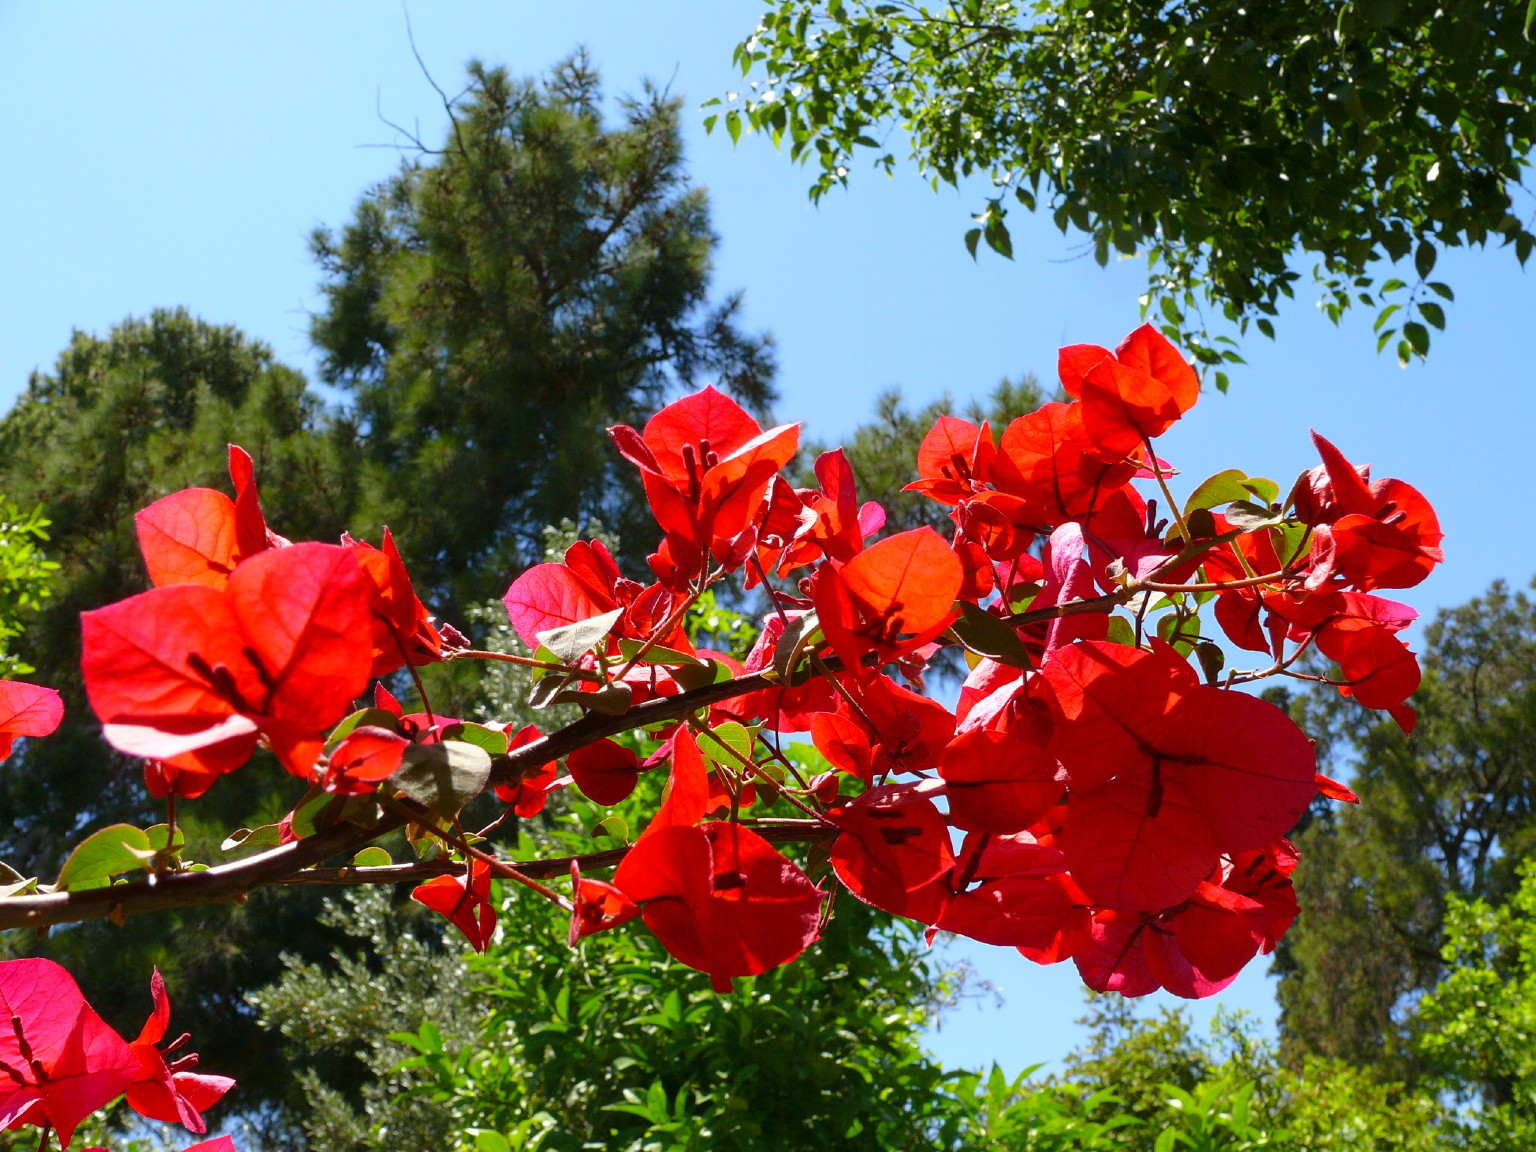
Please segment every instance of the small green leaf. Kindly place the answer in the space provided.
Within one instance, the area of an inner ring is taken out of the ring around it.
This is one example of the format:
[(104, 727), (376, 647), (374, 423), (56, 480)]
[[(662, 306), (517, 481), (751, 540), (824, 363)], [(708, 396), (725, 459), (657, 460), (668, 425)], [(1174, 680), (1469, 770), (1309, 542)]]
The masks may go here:
[[(151, 847), (155, 852), (166, 852), (168, 826), (162, 823), (154, 825), (144, 830)], [(186, 840), (183, 828), (178, 827), (175, 831), (171, 851), (180, 851), (185, 845)]]
[(622, 614), (622, 608), (601, 615), (556, 628), (543, 631), (536, 634), (541, 646), (553, 653), (558, 663), (572, 665), (604, 639)]
[(293, 834), (302, 840), (335, 825), (346, 803), (346, 797), (336, 796), (318, 789), (311, 789), (290, 814), (289, 824)]
[(685, 666), (672, 670), (672, 678), (685, 692), (692, 691), (721, 682), (731, 677), (730, 669), (714, 659), (697, 666)]
[(254, 829), (238, 828), (221, 843), (221, 849), (226, 852), (242, 847), (254, 849), (264, 849), (278, 846), (281, 842), (280, 826), (276, 824), (267, 824)]
[(1415, 267), (1421, 279), (1427, 278), (1434, 268), (1437, 257), (1437, 252), (1433, 244), (1426, 240), (1422, 240), (1415, 251), (1414, 258)]
[(379, 727), (391, 732), (398, 732), (397, 716), (384, 709), (370, 707), (355, 712), (346, 717), (336, 725), (327, 738), (325, 746), (327, 751), (332, 750), (357, 728), (363, 726)]
[(590, 834), (592, 838), (607, 838), (624, 845), (629, 842), (629, 827), (627, 822), (623, 817), (616, 815), (608, 815), (593, 827)]
[(1129, 647), (1136, 647), (1134, 630), (1129, 620), (1120, 616), (1112, 616), (1109, 622), (1106, 640), (1111, 643)]
[(713, 763), (725, 765), (733, 769), (739, 769), (745, 761), (751, 761), (754, 742), (754, 733), (738, 722), (732, 721), (720, 725), (710, 730), (708, 735), (701, 735), (698, 744), (703, 755)]
[(1032, 666), (1027, 652), (1015, 629), (996, 616), (971, 603), (960, 602), (961, 616), (950, 629), (969, 651), (1013, 667), (1027, 669)]
[(393, 859), (388, 851), (378, 846), (370, 846), (358, 852), (351, 861), (351, 867), (374, 867), (387, 866), (393, 863)]
[[(701, 663), (695, 656), (662, 646), (653, 644), (645, 650), (637, 662), (642, 665), (680, 666), (697, 665)], [(625, 661), (632, 661), (643, 646), (641, 641), (622, 637), (618, 642), (620, 654)]]
[(1408, 321), (1403, 326), (1403, 335), (1413, 352), (1421, 358), (1426, 358), (1430, 344), (1430, 338), (1428, 330), (1421, 324), (1415, 321)]
[(462, 722), (444, 729), (443, 738), (461, 741), (480, 747), (493, 757), (506, 754), (508, 747), (508, 735), (502, 730), (471, 722)]
[(574, 694), (572, 700), (584, 707), (608, 715), (621, 715), (630, 709), (633, 697), (633, 691), (627, 683), (613, 682), (593, 692), (585, 692)]
[(1229, 505), (1223, 513), (1231, 526), (1245, 532), (1250, 532), (1278, 525), (1284, 521), (1282, 517), (1276, 515), (1267, 508), (1248, 501), (1236, 501)]
[(446, 817), (454, 817), (467, 801), (483, 792), (488, 782), (491, 769), (491, 757), (483, 748), (462, 741), (447, 740), (434, 744), (416, 744), (407, 748), (402, 765), (389, 779), (391, 784), (412, 799)]
[(1425, 301), (1418, 304), (1418, 311), (1436, 330), (1445, 330), (1445, 318), (1443, 308), (1434, 302)]
[(0, 900), (7, 899), (18, 896), (36, 894), (38, 887), (36, 878), (21, 878), (11, 882), (0, 884)]
[(154, 851), (145, 832), (128, 824), (115, 824), (102, 829), (88, 837), (73, 850), (66, 861), (54, 886), (55, 891), (75, 891), (107, 886), (113, 874), (141, 870)]
[(1221, 504), (1246, 500), (1250, 494), (1250, 490), (1246, 485), (1247, 478), (1245, 473), (1238, 469), (1228, 469), (1214, 475), (1201, 482), (1190, 495), (1184, 509), (1186, 516), (1195, 510), (1213, 508)]

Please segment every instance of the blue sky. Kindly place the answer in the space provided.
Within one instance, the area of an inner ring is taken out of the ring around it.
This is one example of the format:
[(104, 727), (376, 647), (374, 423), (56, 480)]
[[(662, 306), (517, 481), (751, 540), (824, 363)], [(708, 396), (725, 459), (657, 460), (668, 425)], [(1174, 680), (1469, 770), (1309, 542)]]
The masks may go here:
[[(437, 136), (442, 110), (411, 56), (401, 6), (384, 0), (86, 3), (0, 0), (0, 105), (7, 155), (0, 210), (0, 401), (8, 403), (33, 369), (49, 367), (75, 328), (96, 332), (154, 307), (184, 305), (207, 320), (240, 325), (298, 368), (313, 369), (306, 319), (320, 301), (305, 238), (315, 225), (342, 223), (362, 190), (397, 166), (396, 136), (378, 114)], [(1074, 342), (1112, 344), (1137, 324), (1144, 265), (1133, 260), (1100, 269), (1042, 220), (1017, 219), (1014, 262), (967, 256), (960, 237), (982, 193), (934, 192), (908, 168), (892, 179), (857, 169), (850, 190), (809, 205), (806, 175), (763, 140), (705, 136), (696, 104), (740, 85), (729, 51), (756, 23), (756, 0), (590, 0), (414, 3), (409, 6), (420, 53), (441, 85), (456, 92), (470, 57), (533, 74), (585, 43), (615, 95), (650, 77), (686, 96), (690, 170), (710, 190), (719, 245), (716, 290), (745, 289), (747, 322), (778, 339), (782, 418), (806, 420), (811, 436), (834, 441), (865, 417), (878, 390), (897, 385), (913, 400), (984, 393), (1002, 377), (1034, 368), (1049, 383), (1057, 346)], [(1161, 453), (1194, 480), (1231, 466), (1287, 482), (1314, 462), (1306, 431), (1315, 425), (1351, 457), (1420, 486), (1441, 513), (1448, 563), (1404, 598), (1426, 612), (1475, 596), (1497, 577), (1522, 586), (1536, 570), (1536, 537), (1523, 522), (1536, 428), (1536, 371), (1527, 350), (1536, 329), (1534, 283), (1504, 250), (1446, 253), (1436, 273), (1458, 292), (1429, 362), (1406, 369), (1375, 353), (1364, 313), (1335, 330), (1302, 292), (1280, 319), (1278, 343), (1252, 338), (1227, 396), (1212, 394), (1163, 441)], [(971, 1065), (998, 1059), (1008, 1070), (1058, 1058), (1077, 1041), (1082, 1004), (1070, 965), (1042, 971), (999, 949), (957, 948), (1006, 998), (1003, 1008), (962, 1007), (932, 1039), (941, 1056)], [(1273, 1020), (1271, 985), (1257, 964), (1219, 999)]]

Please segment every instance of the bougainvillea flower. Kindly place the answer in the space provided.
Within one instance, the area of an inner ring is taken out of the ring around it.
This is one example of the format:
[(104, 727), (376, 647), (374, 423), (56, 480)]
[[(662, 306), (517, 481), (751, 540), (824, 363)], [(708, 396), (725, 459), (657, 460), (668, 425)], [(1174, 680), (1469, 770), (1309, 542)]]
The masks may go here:
[[(557, 761), (549, 761), (525, 770), (518, 780), (497, 784), (494, 790), (497, 798), (513, 807), (516, 815), (526, 820), (542, 812), (552, 791), (559, 785)], [(508, 751), (523, 747), (542, 737), (542, 732), (532, 724), (521, 727), (514, 735), (509, 729)]]
[(1228, 986), (1247, 962), (1258, 952), (1271, 952), (1298, 912), (1289, 876), (1295, 864), (1295, 851), (1284, 839), (1264, 848), (1222, 858), (1210, 879), (1201, 883), (1189, 900), (1154, 914), (1101, 909), (1094, 913), (1089, 941), (1075, 956), (1082, 980), (1094, 989), (1138, 997), (1160, 986), (1186, 999), (1210, 996)]
[(921, 788), (910, 785), (884, 785), (866, 791), (849, 804), (828, 810), (826, 817), (843, 830), (832, 846), (831, 860), (838, 877), (853, 894), (868, 903), (897, 914), (908, 915), (909, 893), (934, 882), (955, 863), (945, 817)]
[[(776, 566), (779, 577), (824, 557), (846, 562), (863, 550), (865, 540), (885, 525), (885, 509), (876, 502), (858, 503), (854, 471), (842, 448), (819, 455), (814, 468), (820, 489), (791, 490), (778, 479), (770, 491), (770, 505), (758, 535), (765, 568)], [(786, 503), (775, 511), (773, 493), (790, 492), (800, 504), (798, 513)], [(749, 575), (748, 588), (756, 578)], [(798, 518), (808, 514), (809, 521)]]
[(919, 480), (907, 485), (903, 491), (918, 491), (945, 505), (956, 506), (984, 488), (990, 476), (990, 466), (996, 450), (989, 424), (984, 421), (980, 426), (956, 417), (945, 415), (938, 418), (919, 446), (917, 460)]
[(1322, 588), (1331, 580), (1340, 580), (1360, 590), (1411, 587), (1422, 581), (1443, 558), (1442, 535), (1434, 509), (1418, 490), (1400, 480), (1391, 478), (1367, 483), (1369, 469), (1353, 467), (1335, 446), (1314, 432), (1312, 437), (1324, 461), (1295, 490), (1295, 511), (1299, 519), (1314, 526), (1308, 589)]
[(489, 898), (492, 878), (490, 864), (478, 858), (470, 861), (468, 879), (463, 875), (446, 875), (433, 878), (413, 890), (412, 899), (447, 918), (465, 937), (476, 952), (484, 952), (489, 945), (497, 924), (497, 913)]
[(0, 1035), (0, 1128), (15, 1129), (25, 1125), (53, 1126), (63, 1147), (67, 1147), (79, 1122), (123, 1093), (138, 1073), (139, 1063), (129, 1045), (89, 1007), (72, 977), (62, 967), (47, 959), (28, 958), (0, 962), (0, 1014), (10, 1019)]
[(1094, 456), (1094, 446), (1085, 429), (1082, 404), (1051, 403), (1012, 421), (1002, 433), (998, 453), (991, 465), (991, 480), (998, 490), (1019, 497), (1037, 509), (1041, 526), (1052, 526), (1075, 519), (1090, 523), (1094, 513), (1112, 493), (1126, 485), (1136, 474), (1137, 464), (1121, 461), (1107, 462)]
[(358, 639), (370, 635), (372, 586), (350, 549), (322, 544), (302, 544), (265, 552), (241, 564), (223, 590), (191, 584), (156, 589), (82, 615), (83, 643), (82, 669), (88, 694), (110, 743), (126, 753), (162, 760), (179, 770), (179, 794), (197, 796), (221, 773), (244, 764), (263, 732), (290, 772), (307, 777), (323, 746), (324, 733), (346, 714), (366, 685), (372, 663), (370, 647)]
[(1088, 941), (1090, 912), (1087, 900), (1064, 873), (1044, 877), (1024, 875), (1001, 877), (955, 896), (946, 907), (936, 926), (941, 930), (953, 932), (984, 943), (1015, 948), (1035, 962), (1047, 964), (1070, 958)]
[(730, 992), (733, 977), (754, 976), (793, 959), (818, 937), (822, 893), (798, 868), (753, 831), (736, 824), (716, 822), (698, 828), (674, 824), (642, 838), (619, 865), (613, 884), (641, 906), (644, 920), (671, 955), (691, 967), (707, 972), (716, 991)]
[(390, 532), (385, 529), (382, 549), (376, 549), (365, 542), (344, 536), (344, 544), (354, 549), (359, 563), (376, 588), (372, 600), (374, 677), (386, 676), (407, 663), (416, 666), (437, 662), (442, 659), (442, 639), (417, 594)]
[(127, 1102), (134, 1111), (149, 1119), (180, 1124), (200, 1135), (207, 1130), (201, 1114), (216, 1103), (236, 1084), (232, 1078), (199, 1074), (192, 1071), (199, 1061), (195, 1053), (186, 1053), (166, 1061), (189, 1038), (185, 1035), (163, 1050), (158, 1047), (169, 1027), (170, 1007), (163, 978), (156, 968), (151, 981), (153, 1009), (136, 1040), (130, 1046), (138, 1062), (138, 1074), (127, 1090)]
[(860, 679), (871, 677), (876, 669), (863, 665), (864, 654), (875, 653), (881, 665), (928, 645), (959, 616), (953, 606), (964, 577), (962, 563), (947, 542), (933, 528), (924, 527), (884, 538), (839, 567), (823, 566), (812, 579), (812, 592), (823, 633), (847, 670)]
[(640, 913), (640, 908), (623, 892), (613, 885), (603, 881), (582, 877), (577, 860), (573, 858), (569, 864), (573, 887), (573, 905), (567, 943), (572, 949), (584, 937), (621, 925)]
[(643, 434), (625, 425), (608, 429), (620, 453), (639, 468), (651, 510), (667, 537), (666, 564), (653, 564), (659, 578), (676, 590), (686, 586), (710, 554), (720, 563), (734, 557), (734, 543), (757, 518), (770, 481), (793, 458), (798, 446), (799, 425), (782, 425), (764, 432), (744, 409), (711, 386), (666, 406), (647, 422)]
[(1304, 812), (1315, 790), (1316, 763), (1311, 743), (1280, 708), (1244, 693), (1200, 685), (1188, 664), (1166, 648), (1151, 652), (1103, 642), (1082, 642), (1058, 651), (1042, 672), (1054, 718), (1051, 749), (1066, 770), (1072, 792), (1062, 844), (1074, 879), (1098, 904), (1122, 910), (1160, 910), (1189, 897), (1223, 854), (1251, 850), (1284, 834)]
[(694, 827), (702, 820), (709, 806), (710, 787), (706, 765), (693, 732), (686, 728), (680, 728), (671, 741), (671, 768), (658, 809), (639, 839), (643, 839), (668, 827)]
[(1144, 439), (1160, 436), (1199, 400), (1199, 376), (1174, 346), (1149, 324), (1141, 325), (1122, 341), (1113, 354), (1098, 346), (1078, 345), (1060, 349), (1058, 365), (1062, 385), (1067, 394), (1081, 399), (1085, 429), (1098, 454), (1107, 459), (1121, 460), (1135, 451)]
[(341, 795), (362, 795), (374, 791), (378, 783), (395, 773), (399, 768), (409, 741), (390, 729), (367, 725), (356, 728), (330, 753), (322, 783), (323, 790)]
[[(1068, 522), (1056, 528), (1048, 539), (1042, 562), (1046, 582), (1030, 608), (1043, 608), (1096, 596), (1095, 574), (1088, 543), (1081, 525)], [(1076, 640), (1103, 640), (1107, 634), (1109, 614), (1095, 612), (1063, 616), (1043, 623), (1041, 653), (1046, 655)]]
[(881, 674), (862, 683), (846, 676), (841, 682), (852, 701), (839, 694), (835, 711), (817, 714), (811, 727), (813, 742), (835, 767), (870, 782), (879, 774), (921, 772), (935, 765), (954, 733), (955, 718), (938, 702), (914, 692)]
[(1061, 799), (1065, 786), (1056, 759), (1046, 749), (1014, 732), (976, 729), (956, 737), (943, 751), (938, 766), (940, 776), (946, 781), (950, 821), (955, 827), (972, 831), (1010, 834), (1025, 830)]
[(151, 583), (160, 586), (188, 583), (222, 587), (237, 564), (270, 547), (287, 545), (287, 541), (268, 530), (259, 501), (251, 458), (241, 447), (229, 445), (229, 469), (236, 493), (235, 501), (214, 489), (192, 488), (168, 495), (135, 515), (135, 527)]
[(63, 704), (59, 693), (52, 689), (15, 681), (0, 680), (0, 761), (9, 758), (16, 737), (39, 737), (49, 735), (57, 728), (63, 717)]
[(1389, 630), (1379, 625), (1360, 622), (1339, 624), (1317, 633), (1317, 646), (1322, 653), (1339, 665), (1345, 685), (1340, 688), (1341, 694), (1353, 697), (1363, 706), (1374, 709), (1391, 710), (1405, 703), (1418, 688), (1421, 680), (1421, 669), (1413, 652)]
[(755, 588), (759, 582), (757, 567), (761, 567), (764, 572), (775, 571), (781, 576), (801, 565), (813, 562), (822, 555), (820, 547), (812, 543), (800, 543), (816, 526), (818, 514), (811, 505), (816, 493), (796, 490), (781, 476), (776, 475), (770, 482), (757, 526), (757, 565), (748, 569), (745, 578), (747, 589)]
[[(763, 721), (769, 729), (780, 732), (808, 732), (816, 715), (834, 708), (835, 690), (826, 676), (815, 675), (798, 684), (780, 683), (726, 702), (722, 707), (747, 723)], [(775, 652), (784, 633), (785, 619), (776, 612), (764, 617), (762, 628), (743, 666), (744, 673), (756, 673), (772, 667)], [(797, 612), (787, 614), (791, 620), (804, 614)]]
[[(673, 594), (658, 583), (648, 587), (622, 576), (610, 552), (601, 541), (576, 541), (567, 549), (562, 562), (538, 564), (522, 573), (512, 584), (503, 600), (510, 619), (521, 640), (531, 649), (538, 647), (538, 633), (623, 609), (623, 613), (611, 634), (646, 640), (671, 618), (678, 601)], [(677, 651), (692, 652), (682, 621), (677, 621), (665, 634), (655, 635), (656, 642)]]
[(610, 805), (618, 803), (629, 796), (637, 785), (641, 762), (634, 751), (610, 739), (603, 739), (570, 752), (565, 762), (577, 787), (587, 798), (597, 804)]

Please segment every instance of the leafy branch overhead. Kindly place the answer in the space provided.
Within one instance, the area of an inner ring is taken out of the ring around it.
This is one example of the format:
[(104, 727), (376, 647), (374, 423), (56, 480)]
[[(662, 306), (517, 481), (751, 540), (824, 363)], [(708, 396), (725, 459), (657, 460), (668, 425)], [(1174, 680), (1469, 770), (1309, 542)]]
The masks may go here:
[(1337, 324), (1354, 307), (1373, 311), (1378, 350), (1393, 347), (1401, 362), (1426, 354), (1454, 292), (1433, 274), (1443, 249), (1497, 243), (1524, 264), (1533, 250), (1536, 204), (1525, 181), (1536, 139), (1536, 50), (1525, 34), (1526, 8), (1503, 0), (1199, 0), (1094, 4), (1087, 0), (949, 0), (933, 9), (904, 0), (771, 0), (757, 30), (735, 50), (751, 89), (709, 103), (708, 127), (764, 132), (814, 169), (813, 200), (846, 181), (862, 156), (891, 174), (902, 150), (937, 185), (981, 177), (993, 185), (964, 241), (1011, 257), (1009, 209), (1044, 210), (1063, 233), (1079, 233), (1100, 265), (1114, 256), (1145, 256), (1149, 269), (1144, 308), (1226, 387), (1225, 364), (1240, 362), (1231, 331), (1274, 334), (1274, 318), (1308, 271), (1325, 314)]

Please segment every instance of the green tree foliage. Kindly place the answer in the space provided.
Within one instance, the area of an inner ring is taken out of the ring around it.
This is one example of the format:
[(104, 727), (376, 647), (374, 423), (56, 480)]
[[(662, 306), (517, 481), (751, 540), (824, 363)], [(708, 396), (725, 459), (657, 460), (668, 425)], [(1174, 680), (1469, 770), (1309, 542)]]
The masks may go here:
[(1536, 1146), (1536, 981), (1536, 861), (1527, 861), (1519, 867), (1520, 885), (1506, 902), (1496, 907), (1485, 900), (1450, 899), (1446, 923), (1446, 943), (1443, 954), (1449, 973), (1419, 1007), (1426, 1030), (1420, 1041), (1420, 1051), (1437, 1084), (1449, 1090), (1465, 1108), (1462, 1118), (1467, 1146), (1490, 1152), (1515, 1152)]
[(6, 496), (0, 494), (0, 678), (15, 678), (37, 671), (34, 667), (10, 653), (11, 640), (22, 634), (25, 623), (51, 594), (53, 575), (59, 568), (57, 562), (47, 559), (40, 545), (50, 540), (47, 530), (50, 524), (39, 506), (27, 514)]
[(467, 90), (447, 107), (453, 122), (441, 149), (421, 148), (399, 173), (367, 194), (343, 229), (317, 232), (312, 243), (325, 275), (326, 306), (312, 324), (325, 379), (350, 393), (360, 425), (368, 485), (366, 520), (399, 524), (401, 547), (420, 582), (459, 604), (503, 593), (514, 571), (537, 559), (544, 525), (599, 516), (638, 548), (646, 543), (638, 486), (601, 433), (606, 425), (643, 422), (671, 384), (719, 383), (760, 411), (773, 399), (771, 345), (738, 330), (739, 294), (712, 308), (706, 299), (714, 245), (704, 190), (687, 183), (678, 121), (679, 101), (653, 89), (622, 103), (623, 125), (604, 126), (598, 76), (580, 54), (537, 81), (512, 81), (504, 71), (471, 64)]
[[(843, 910), (821, 942), (796, 964), (741, 984), (731, 997), (713, 994), (705, 978), (671, 960), (642, 928), (606, 933), (569, 952), (564, 915), (543, 901), (509, 900), (502, 909), (509, 928), (482, 958), (425, 950), (407, 926), (418, 918), (377, 895), (349, 898), (349, 910), (332, 913), (351, 933), (372, 937), (372, 956), (339, 955), (331, 968), (294, 964), (284, 981), (256, 998), (266, 1020), (280, 1027), (305, 1075), (307, 1148), (314, 1152), (412, 1147), (557, 1149), (655, 1147), (739, 1149), (926, 1147), (920, 1130), (936, 1105), (942, 1072), (920, 1049), (918, 1030), (937, 979), (912, 935), (860, 906)], [(375, 1069), (398, 1068), (358, 1091), (346, 1079), (345, 1065), (358, 1058)]]
[(1352, 785), (1362, 804), (1321, 812), (1296, 837), (1304, 862), (1296, 876), (1299, 900), (1306, 911), (1283, 942), (1278, 956), (1282, 1030), (1288, 1052), (1341, 1058), (1397, 1079), (1416, 1073), (1414, 1000), (1441, 976), (1446, 902), (1451, 897), (1503, 902), (1517, 886), (1517, 865), (1536, 848), (1536, 603), (1496, 582), (1485, 595), (1439, 615), (1425, 630), (1424, 682), (1413, 701), (1420, 719), (1411, 737), (1331, 693), (1306, 698), (1308, 732), (1322, 734), (1320, 747), (1338, 775), (1353, 767)]
[[(813, 198), (846, 181), (860, 153), (888, 172), (899, 162), (890, 138), (905, 136), (914, 162), (935, 184), (985, 176), (995, 187), (965, 238), (1011, 257), (1008, 208), (1045, 209), (1062, 233), (1078, 232), (1101, 265), (1116, 253), (1147, 257), (1149, 298), (1207, 366), (1237, 359), (1230, 337), (1209, 335), (1205, 307), (1245, 332), (1251, 322), (1270, 336), (1281, 299), (1294, 293), (1297, 254), (1309, 256), (1324, 310), (1336, 322), (1353, 306), (1377, 311), (1378, 348), (1394, 345), (1401, 360), (1425, 354), (1452, 290), (1432, 278), (1439, 250), (1500, 242), (1524, 264), (1535, 244), (1523, 182), (1536, 141), (1535, 49), (1521, 32), (1527, 5), (1503, 0), (1187, 0), (1095, 4), (1087, 0), (947, 0), (931, 7), (907, 0), (771, 0), (758, 28), (735, 55), (754, 87), (722, 113), (733, 138), (746, 126), (767, 132), (816, 169)], [(1387, 260), (1408, 270), (1383, 276)]]
[[(86, 701), (79, 673), (79, 613), (147, 588), (133, 525), (133, 512), (169, 492), (197, 484), (229, 491), (226, 443), (238, 442), (253, 453), (271, 523), (298, 538), (334, 539), (346, 527), (354, 495), (343, 427), (333, 426), (300, 374), (275, 362), (270, 350), (232, 328), (210, 325), (175, 310), (117, 325), (105, 338), (77, 333), (50, 373), (36, 373), (0, 427), (0, 488), (20, 507), (42, 506), (52, 520), (49, 550), (58, 562), (50, 596), (30, 618), (13, 651), (65, 697), (65, 721), (51, 739), (24, 743), (0, 768), (0, 860), (49, 882), (58, 873), (59, 849), (79, 839), (80, 830), (123, 819), (143, 826), (164, 819), (164, 810), (144, 792), (139, 763), (110, 750)], [(320, 900), (295, 894), (276, 900), (260, 895), (239, 908), (214, 908), (129, 920), (122, 929), (106, 921), (57, 933), (45, 942), (12, 938), (8, 948), (43, 949), (67, 965), (116, 1026), (134, 1036), (149, 1011), (148, 971), (158, 963), (175, 996), (178, 1025), (193, 1031), (209, 1064), (241, 1077), (244, 1106), (283, 1083), (283, 1068), (260, 1055), (267, 1042), (242, 1003), (241, 992), (273, 978), (279, 968), (270, 941), (322, 953), (330, 941), (315, 937), (313, 918)], [(276, 819), (303, 787), (271, 762), (254, 765), (238, 787), (219, 786), (179, 814), (189, 859), (217, 863), (222, 829)]]

